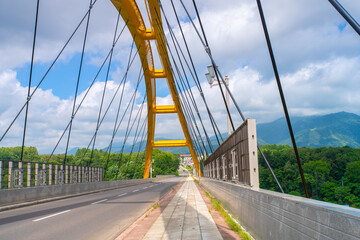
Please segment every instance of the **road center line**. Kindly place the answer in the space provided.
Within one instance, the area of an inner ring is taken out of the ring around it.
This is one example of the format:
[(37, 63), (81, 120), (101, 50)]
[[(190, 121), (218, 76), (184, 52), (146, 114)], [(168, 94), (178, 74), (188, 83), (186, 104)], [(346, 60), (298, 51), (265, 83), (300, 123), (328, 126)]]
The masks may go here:
[(106, 201), (109, 199), (105, 199), (101, 200), (90, 204), (95, 204)]
[(145, 188), (141, 188), (143, 189), (147, 189), (149, 187), (143, 187)]
[(52, 217), (65, 213), (70, 211), (72, 210), (67, 210), (65, 211), (59, 212), (54, 214), (43, 217), (35, 220), (32, 221), (34, 222), (40, 221), (51, 217)]
[(132, 191), (135, 192), (139, 191), (139, 189), (138, 189), (134, 190)]
[(128, 193), (124, 193), (119, 195), (117, 196), (120, 197), (126, 195)]

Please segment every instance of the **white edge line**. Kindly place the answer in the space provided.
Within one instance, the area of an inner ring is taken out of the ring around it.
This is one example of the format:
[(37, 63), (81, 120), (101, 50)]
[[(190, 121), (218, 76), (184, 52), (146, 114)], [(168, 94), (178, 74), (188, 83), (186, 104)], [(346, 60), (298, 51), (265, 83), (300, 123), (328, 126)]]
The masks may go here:
[(119, 195), (117, 196), (120, 197), (126, 195), (128, 193), (124, 193)]
[(106, 201), (107, 200), (109, 199), (105, 199), (95, 202), (94, 202), (90, 204), (95, 204)]
[(43, 217), (32, 221), (35, 222), (40, 221), (45, 219), (59, 215), (70, 211), (72, 210), (67, 210), (65, 211), (60, 212), (44, 217)]

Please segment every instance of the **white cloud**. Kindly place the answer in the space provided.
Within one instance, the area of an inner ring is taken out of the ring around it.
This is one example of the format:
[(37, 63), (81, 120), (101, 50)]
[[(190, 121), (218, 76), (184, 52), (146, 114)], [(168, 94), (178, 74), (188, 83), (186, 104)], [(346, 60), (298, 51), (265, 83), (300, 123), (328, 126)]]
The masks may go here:
[[(320, 114), (341, 111), (347, 111), (359, 114), (360, 101), (357, 95), (358, 88), (360, 53), (359, 37), (327, 1), (299, 1), (276, 0), (262, 2), (288, 106), (292, 115), (305, 115)], [(212, 0), (197, 0), (199, 10), (213, 55), (223, 74), (228, 73), (230, 80), (230, 87), (239, 105), (246, 116), (258, 119), (258, 122), (266, 122), (281, 117), (283, 113), (268, 54), (256, 4), (253, 0), (240, 1), (236, 0), (218, 1)], [(16, 77), (16, 69), (30, 63), (34, 23), (35, 1), (0, 1), (0, 105), (0, 130), (4, 131), (26, 99), (27, 87), (21, 86)], [(52, 0), (40, 3), (38, 34), (35, 56), (36, 63), (47, 64), (54, 58), (83, 16), (88, 8), (89, 1)], [(48, 152), (56, 142), (70, 118), (73, 98), (62, 99), (49, 90), (39, 89), (30, 104), (29, 125), (26, 143), (35, 145), (42, 151)], [(92, 10), (86, 52), (90, 64), (98, 66), (109, 50), (112, 43), (117, 14), (110, 1), (98, 1)], [(204, 73), (210, 62), (180, 3), (175, 1), (206, 98), (222, 132), (226, 132), (226, 114), (218, 87), (210, 88), (205, 81)], [(71, 146), (85, 146), (95, 129), (101, 96), (104, 82), (95, 84), (74, 123)], [(110, 73), (111, 79), (108, 83), (106, 103), (110, 101), (109, 96), (113, 94), (125, 71), (131, 42), (131, 37), (126, 29), (113, 56), (118, 65)], [(169, 115), (163, 115), (157, 119), (156, 132), (161, 137), (178, 138), (182, 135), (177, 118)], [(97, 146), (102, 147), (106, 146), (111, 135), (117, 108), (112, 108), (101, 130)], [(0, 146), (20, 145), (22, 133), (24, 115), (22, 114)], [(85, 25), (83, 25), (61, 59), (66, 62), (81, 51)], [(129, 101), (139, 69), (139, 60), (130, 71), (130, 79), (126, 87), (123, 107)], [(162, 1), (166, 13), (178, 39), (182, 43), (182, 39), (169, 1)], [(196, 88), (192, 89), (209, 133), (212, 133), (206, 110)], [(343, 0), (342, 3), (353, 16), (360, 16), (360, 5), (350, 0)], [(158, 105), (172, 104), (171, 96), (161, 89), (157, 98)], [(197, 25), (198, 24), (191, 0), (184, 1)], [(238, 125), (240, 120), (232, 103), (231, 110)], [(157, 86), (159, 89), (166, 85), (160, 80)], [(141, 11), (145, 12), (145, 5), (141, 3)], [(143, 96), (137, 96), (138, 105)], [(124, 25), (121, 19), (119, 29)], [(65, 149), (63, 143), (59, 148)], [(169, 33), (167, 38), (171, 43)], [(140, 92), (144, 92), (143, 85)], [(121, 128), (123, 134), (125, 126)]]

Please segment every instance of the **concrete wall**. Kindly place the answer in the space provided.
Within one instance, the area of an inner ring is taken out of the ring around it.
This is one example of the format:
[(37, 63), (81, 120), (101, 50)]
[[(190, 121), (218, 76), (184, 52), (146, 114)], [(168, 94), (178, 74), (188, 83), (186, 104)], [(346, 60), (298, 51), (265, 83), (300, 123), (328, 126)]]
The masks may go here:
[(81, 194), (89, 192), (110, 189), (117, 188), (135, 185), (150, 182), (155, 179), (135, 179), (131, 180), (112, 181), (104, 182), (94, 182), (73, 184), (69, 184), (55, 185), (34, 187), (14, 189), (12, 190), (8, 189), (0, 190), (0, 207), (10, 205), (22, 203), (42, 200), (56, 197), (60, 197), (78, 194)]
[(201, 178), (201, 185), (209, 192), (219, 200), (224, 203), (225, 207), (232, 213), (255, 239), (275, 239), (279, 240), (298, 239), (344, 239), (351, 240), (360, 239), (360, 210), (335, 204), (328, 203), (260, 189), (259, 191), (254, 191), (247, 187), (236, 184), (205, 178)]

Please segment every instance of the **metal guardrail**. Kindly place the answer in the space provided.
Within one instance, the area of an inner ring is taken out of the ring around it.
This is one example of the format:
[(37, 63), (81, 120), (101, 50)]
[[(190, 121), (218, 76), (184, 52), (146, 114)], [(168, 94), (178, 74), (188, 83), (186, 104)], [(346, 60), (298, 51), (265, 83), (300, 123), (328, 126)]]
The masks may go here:
[(62, 165), (50, 163), (27, 162), (0, 160), (0, 189), (8, 189), (28, 187), (33, 187), (49, 185), (68, 184), (103, 181), (103, 168), (95, 167), (89, 167), (69, 165)]
[(204, 162), (204, 177), (241, 183), (250, 186), (255, 189), (259, 189), (259, 182), (258, 163), (257, 148), (256, 125), (256, 121), (253, 119), (247, 119), (243, 124), (224, 141)]

